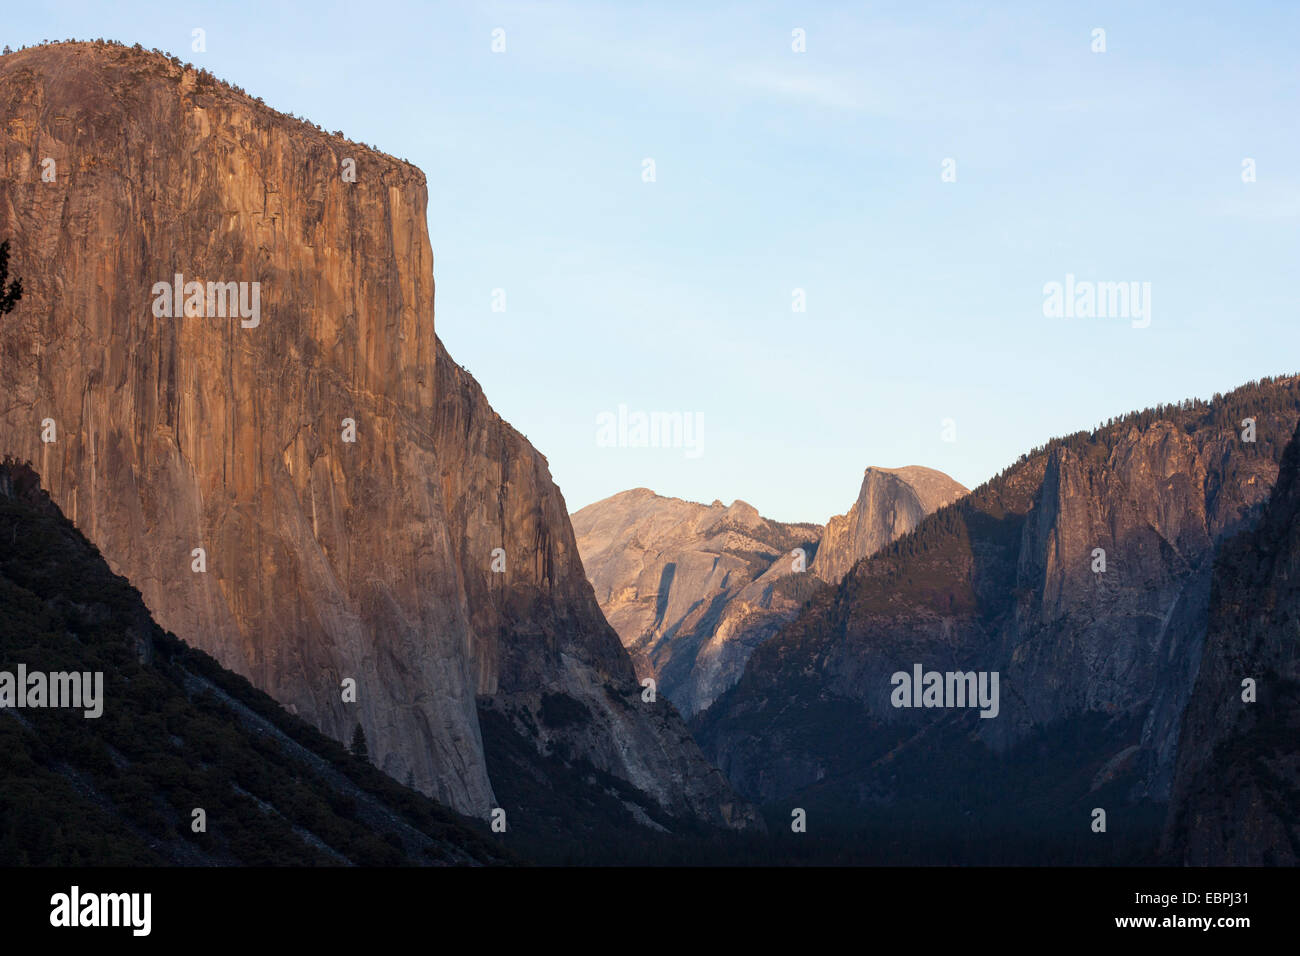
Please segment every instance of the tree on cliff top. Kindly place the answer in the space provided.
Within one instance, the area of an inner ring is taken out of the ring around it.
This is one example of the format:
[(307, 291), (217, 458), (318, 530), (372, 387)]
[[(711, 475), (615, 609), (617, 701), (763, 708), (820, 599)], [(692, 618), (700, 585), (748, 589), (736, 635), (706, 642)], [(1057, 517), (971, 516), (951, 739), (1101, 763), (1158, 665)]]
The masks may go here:
[(9, 253), (9, 242), (6, 240), (0, 244), (0, 315), (11, 312), (23, 295), (21, 280), (17, 278), (7, 285)]

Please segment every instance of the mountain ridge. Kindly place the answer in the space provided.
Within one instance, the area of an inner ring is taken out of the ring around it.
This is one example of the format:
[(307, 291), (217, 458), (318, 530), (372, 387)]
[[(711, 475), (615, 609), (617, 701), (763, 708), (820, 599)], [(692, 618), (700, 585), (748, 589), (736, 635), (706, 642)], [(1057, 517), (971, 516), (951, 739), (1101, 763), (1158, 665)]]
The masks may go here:
[(827, 524), (775, 522), (739, 498), (726, 506), (717, 498), (710, 505), (659, 495), (646, 488), (630, 489), (584, 507), (572, 515), (576, 539), (602, 609), (632, 654), (640, 678), (652, 678), (687, 717), (705, 708), (739, 677), (751, 651), (790, 618), (821, 582), (835, 583), (846, 568), (917, 522), (927, 507), (950, 500), (966, 490), (942, 473), (920, 465), (894, 469), (866, 468), (858, 498), (847, 514), (833, 517)]
[[(993, 478), (854, 567), (837, 586), (816, 592), (797, 618), (754, 651), (739, 681), (691, 722), (697, 738), (741, 793), (758, 802), (813, 804), (851, 828), (906, 812), (926, 813), (924, 827), (934, 830), (978, 811), (986, 829), (1015, 825), (1016, 806), (1041, 829), (1035, 843), (1068, 855), (1080, 852), (1068, 819), (1085, 810), (1091, 786), (1108, 788), (1132, 818), (1144, 816), (1143, 833), (1131, 837), (1149, 849), (1158, 833), (1156, 808), (1168, 803), (1178, 731), (1199, 663), (1210, 570), (1217, 547), (1258, 518), (1276, 477), (1282, 452), (1300, 417), (1300, 378), (1290, 375), (1253, 382), (1209, 401), (1191, 400), (1131, 413), (1090, 432), (1074, 433), (1034, 449)], [(969, 712), (901, 710), (890, 703), (890, 675), (917, 662), (931, 670), (1001, 671), (1001, 714), (982, 721)], [(1071, 774), (1087, 774), (1048, 800), (1040, 766), (1067, 740), (1076, 741)], [(995, 776), (976, 789), (950, 776), (969, 763), (971, 773)], [(1255, 442), (1241, 440), (1246, 418), (1253, 419)], [(1037, 775), (1026, 753), (1040, 753)]]

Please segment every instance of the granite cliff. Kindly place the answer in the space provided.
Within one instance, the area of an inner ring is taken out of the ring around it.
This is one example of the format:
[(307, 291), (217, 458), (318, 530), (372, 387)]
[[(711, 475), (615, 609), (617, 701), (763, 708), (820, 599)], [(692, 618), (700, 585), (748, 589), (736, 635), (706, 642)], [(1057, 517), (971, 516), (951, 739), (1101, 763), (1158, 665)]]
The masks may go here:
[(817, 581), (797, 570), (796, 549), (802, 549), (804, 572), (814, 556), (821, 526), (770, 521), (745, 502), (703, 504), (659, 496), (647, 489), (633, 489), (589, 505), (571, 516), (579, 549), (603, 611), (632, 656), (640, 677), (654, 677), (661, 691), (687, 716), (703, 708), (736, 680), (753, 648), (793, 615)]
[[(1135, 413), (1037, 449), (961, 500), (930, 515), (913, 531), (854, 567), (837, 587), (818, 592), (797, 618), (754, 652), (739, 682), (692, 722), (698, 739), (742, 794), (758, 801), (818, 808), (844, 825), (918, 826), (930, 836), (969, 842), (973, 828), (1025, 836), (1031, 855), (1051, 844), (1067, 859), (1079, 859), (1077, 840), (1087, 839), (1089, 810), (1107, 806), (1139, 857), (1147, 854), (1170, 794), (1182, 720), (1201, 662), (1214, 561), (1222, 543), (1256, 522), (1277, 478), (1282, 451), (1300, 419), (1300, 379), (1289, 377), (1253, 383), (1210, 402), (1188, 401)], [(1000, 708), (985, 720), (971, 707), (904, 708), (895, 704), (893, 676), (919, 664), (927, 671), (1000, 674)]]
[(811, 570), (829, 584), (837, 584), (857, 561), (870, 555), (917, 526), (923, 518), (967, 493), (967, 489), (940, 471), (919, 466), (893, 469), (870, 467), (865, 470), (858, 498), (846, 515), (837, 515), (827, 521)]
[[(0, 338), (0, 450), (33, 462), (54, 500), (140, 592), (157, 620), (340, 741), (362, 724), (375, 762), (396, 778), (481, 819), (497, 804), (480, 726), (483, 713), (500, 714), (540, 757), (556, 750), (632, 786), (671, 816), (746, 826), (751, 813), (700, 755), (671, 706), (642, 704), (631, 663), (600, 612), (583, 572), (564, 504), (543, 457), (492, 411), (474, 380), (448, 358), (434, 332), (433, 258), (426, 223), (427, 183), (418, 168), (278, 112), (174, 58), (113, 44), (64, 43), (0, 57), (0, 234), (12, 240), (13, 267), (26, 292)], [(576, 700), (585, 717), (537, 735), (531, 731), (546, 693)]]
[(1223, 548), (1215, 564), (1209, 603), (1207, 635), (1194, 688), (1181, 726), (1165, 848), (1171, 862), (1190, 865), (1252, 865), (1295, 866), (1300, 860), (1300, 605), (1300, 429), (1285, 453), (1278, 481), (1258, 526), (1233, 538)]

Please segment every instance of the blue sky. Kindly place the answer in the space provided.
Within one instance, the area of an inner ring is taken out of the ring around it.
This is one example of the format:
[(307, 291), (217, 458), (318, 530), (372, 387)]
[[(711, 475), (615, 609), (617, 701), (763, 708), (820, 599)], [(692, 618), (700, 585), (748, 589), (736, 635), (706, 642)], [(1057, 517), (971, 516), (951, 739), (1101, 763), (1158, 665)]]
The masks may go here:
[[(1300, 59), (1298, 3), (999, 4), (993, 12), (968, 3), (606, 4), (552, 3), (106, 3), (12, 4), (0, 40), (15, 47), (50, 39), (106, 37), (172, 51), (268, 102), (415, 163), (427, 173), (439, 332), (452, 355), (478, 378), (496, 409), (544, 452), (572, 510), (631, 486), (700, 501), (746, 499), (772, 518), (822, 521), (852, 504), (865, 466), (930, 465), (973, 487), (1043, 441), (1142, 406), (1227, 390), (1252, 378), (1300, 370)], [(1045, 318), (1044, 284), (1077, 280), (1151, 283), (1149, 327), (1121, 318)], [(596, 417), (621, 405), (632, 411), (685, 412), (703, 419), (700, 450), (600, 446)], [(191, 51), (193, 28), (205, 29), (207, 52)], [(1255, 160), (1256, 182), (1242, 182), (1243, 159)], [(792, 312), (793, 289), (804, 289), (806, 312)], [(1105, 53), (1092, 52), (1094, 28), (1105, 30)], [(505, 289), (505, 312), (492, 311), (493, 289)], [(794, 29), (805, 30), (806, 52), (791, 49)], [(956, 182), (941, 180), (946, 158), (955, 160)], [(491, 51), (496, 28), (505, 30), (505, 52)], [(655, 182), (643, 182), (644, 159), (655, 160)]]

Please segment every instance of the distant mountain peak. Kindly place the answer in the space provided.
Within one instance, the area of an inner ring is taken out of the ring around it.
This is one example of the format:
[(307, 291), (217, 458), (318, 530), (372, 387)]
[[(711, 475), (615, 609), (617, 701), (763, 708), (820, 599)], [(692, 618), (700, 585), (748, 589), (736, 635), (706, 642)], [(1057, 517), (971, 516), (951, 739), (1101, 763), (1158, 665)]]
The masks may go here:
[(686, 715), (702, 709), (737, 679), (751, 651), (775, 632), (823, 581), (834, 582), (857, 561), (914, 527), (926, 514), (964, 494), (966, 489), (941, 472), (916, 465), (899, 468), (867, 467), (858, 499), (847, 514), (832, 519), (825, 528), (817, 524), (777, 522), (763, 517), (753, 505), (737, 497), (728, 505), (716, 498), (709, 505), (625, 490), (577, 511), (572, 518), (582, 559), (603, 611), (632, 655), (640, 676), (655, 676), (664, 692)]
[(829, 518), (813, 567), (815, 573), (829, 583), (837, 583), (854, 564), (913, 528), (927, 515), (965, 495), (968, 490), (943, 472), (924, 466), (910, 465), (896, 468), (869, 466), (865, 469), (858, 497), (848, 513)]

